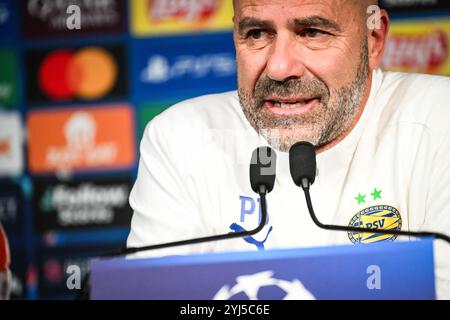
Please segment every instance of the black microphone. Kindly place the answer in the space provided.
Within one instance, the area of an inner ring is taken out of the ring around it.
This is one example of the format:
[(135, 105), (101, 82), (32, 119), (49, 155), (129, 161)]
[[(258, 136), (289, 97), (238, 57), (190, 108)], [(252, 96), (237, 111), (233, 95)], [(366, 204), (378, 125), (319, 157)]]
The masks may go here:
[(200, 243), (214, 241), (251, 236), (259, 232), (264, 228), (267, 218), (266, 194), (272, 191), (274, 185), (276, 172), (276, 153), (269, 147), (259, 147), (253, 151), (250, 166), (250, 181), (252, 189), (254, 192), (259, 194), (261, 206), (261, 220), (256, 228), (248, 231), (232, 232), (224, 234), (185, 240), (147, 246), (139, 247), (124, 248), (116, 252), (108, 253), (101, 256), (102, 257), (113, 257), (145, 251), (173, 247)]
[(255, 149), (252, 155), (250, 166), (250, 181), (252, 190), (256, 193), (261, 193), (261, 187), (265, 188), (264, 194), (268, 193), (272, 191), (274, 186), (276, 174), (276, 152), (269, 147), (260, 147)]
[(382, 234), (419, 237), (434, 237), (450, 243), (450, 237), (440, 233), (423, 231), (421, 232), (373, 229), (361, 227), (354, 227), (335, 225), (322, 224), (317, 218), (314, 212), (309, 190), (315, 179), (316, 171), (316, 156), (315, 147), (311, 143), (302, 141), (295, 144), (290, 148), (289, 153), (290, 170), (292, 178), (295, 184), (303, 189), (311, 218), (318, 227), (323, 229), (332, 230), (352, 232), (361, 232)]

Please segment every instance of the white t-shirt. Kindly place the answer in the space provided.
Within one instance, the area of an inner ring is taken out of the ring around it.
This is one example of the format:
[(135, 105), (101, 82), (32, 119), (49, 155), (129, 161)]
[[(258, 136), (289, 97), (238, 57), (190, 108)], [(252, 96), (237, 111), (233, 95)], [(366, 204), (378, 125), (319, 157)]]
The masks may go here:
[[(322, 223), (383, 228), (415, 231), (424, 230), (450, 234), (450, 78), (424, 75), (383, 72), (375, 69), (370, 95), (360, 120), (348, 136), (335, 146), (317, 156), (318, 175), (310, 190), (316, 215)], [(134, 247), (162, 243), (256, 228), (260, 217), (259, 196), (252, 191), (249, 180), (249, 164), (253, 149), (268, 143), (250, 125), (242, 112), (236, 91), (222, 94), (204, 96), (182, 102), (166, 110), (147, 125), (140, 147), (141, 155), (137, 180), (130, 195), (130, 203), (134, 211), (127, 246)], [(310, 218), (302, 190), (293, 183), (289, 170), (288, 153), (277, 151), (278, 160), (274, 190), (267, 196), (269, 221), (260, 233), (250, 238), (227, 240), (148, 252), (149, 255), (157, 255), (320, 246), (361, 242), (391, 241), (396, 237), (365, 234), (361, 235), (319, 229)], [(450, 298), (450, 246), (442, 241), (435, 241), (436, 281), (439, 298)]]

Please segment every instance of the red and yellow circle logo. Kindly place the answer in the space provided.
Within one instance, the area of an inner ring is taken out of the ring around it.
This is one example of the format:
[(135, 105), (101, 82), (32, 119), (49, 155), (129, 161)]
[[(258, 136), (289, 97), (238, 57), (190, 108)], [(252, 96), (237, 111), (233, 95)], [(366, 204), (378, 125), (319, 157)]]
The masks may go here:
[(103, 48), (95, 47), (88, 47), (75, 51), (67, 50), (63, 49), (54, 51), (45, 58), (39, 70), (38, 75), (39, 84), (41, 89), (49, 98), (59, 101), (70, 100), (76, 98), (87, 100), (92, 100), (100, 98), (108, 93), (113, 87), (116, 82), (118, 72), (116, 62), (110, 53)]

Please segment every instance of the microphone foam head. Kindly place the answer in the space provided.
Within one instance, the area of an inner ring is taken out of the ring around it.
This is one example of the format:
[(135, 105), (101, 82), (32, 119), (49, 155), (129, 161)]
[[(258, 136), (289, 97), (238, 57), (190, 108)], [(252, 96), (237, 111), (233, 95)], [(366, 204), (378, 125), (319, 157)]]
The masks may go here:
[(294, 182), (297, 186), (301, 186), (302, 180), (303, 178), (307, 178), (311, 185), (314, 183), (316, 174), (316, 154), (314, 145), (308, 142), (303, 141), (295, 143), (290, 149), (289, 152), (289, 160), (291, 176)]
[(267, 192), (271, 192), (274, 186), (276, 174), (276, 152), (269, 147), (259, 147), (253, 151), (250, 166), (250, 181), (252, 189), (255, 193), (259, 193), (259, 187), (264, 184)]

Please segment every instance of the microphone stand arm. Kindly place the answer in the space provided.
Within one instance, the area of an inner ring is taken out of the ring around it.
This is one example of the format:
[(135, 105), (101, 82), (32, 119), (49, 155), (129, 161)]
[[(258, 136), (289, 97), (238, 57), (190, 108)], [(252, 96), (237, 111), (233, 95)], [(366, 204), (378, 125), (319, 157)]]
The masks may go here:
[(314, 211), (309, 190), (310, 184), (307, 178), (303, 178), (302, 181), (301, 186), (304, 192), (309, 213), (314, 223), (320, 228), (330, 230), (353, 232), (379, 233), (384, 234), (404, 236), (425, 237), (432, 237), (443, 240), (450, 244), (450, 237), (446, 235), (440, 233), (430, 232), (415, 232), (411, 231), (391, 230), (369, 229), (370, 228), (356, 227), (345, 226), (322, 224), (318, 219), (314, 212)]
[(266, 199), (267, 189), (265, 185), (260, 185), (258, 192), (260, 196), (261, 210), (261, 219), (258, 226), (254, 230), (236, 232), (232, 232), (225, 234), (204, 237), (192, 239), (178, 241), (160, 244), (152, 245), (142, 247), (128, 248), (124, 248), (116, 252), (108, 253), (101, 256), (105, 258), (114, 257), (149, 250), (153, 250), (171, 247), (187, 245), (196, 244), (204, 242), (224, 240), (243, 237), (251, 236), (261, 231), (264, 227), (266, 223), (267, 219), (267, 212)]

